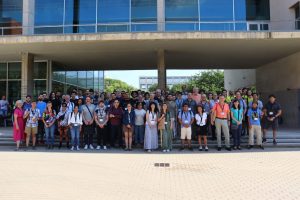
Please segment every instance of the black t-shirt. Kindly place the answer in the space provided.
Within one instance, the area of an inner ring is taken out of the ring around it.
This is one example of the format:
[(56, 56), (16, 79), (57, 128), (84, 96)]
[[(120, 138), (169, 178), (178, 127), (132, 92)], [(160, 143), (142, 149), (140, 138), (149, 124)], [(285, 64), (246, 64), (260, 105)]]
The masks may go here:
[(269, 102), (265, 105), (264, 109), (268, 110), (267, 111), (267, 116), (270, 117), (275, 117), (281, 109), (281, 107), (279, 103), (275, 102), (273, 104)]

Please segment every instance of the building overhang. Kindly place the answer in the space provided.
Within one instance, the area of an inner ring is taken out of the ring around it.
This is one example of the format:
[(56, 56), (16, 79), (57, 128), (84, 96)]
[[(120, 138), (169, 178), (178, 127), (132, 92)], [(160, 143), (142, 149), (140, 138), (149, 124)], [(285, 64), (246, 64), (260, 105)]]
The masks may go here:
[(300, 32), (162, 32), (155, 33), (132, 33), (88, 34), (54, 35), (14, 36), (6, 36), (0, 37), (0, 61), (18, 61), (21, 57), (21, 52), (29, 52), (35, 55), (35, 59), (51, 60), (69, 68), (69, 70), (84, 70), (88, 69), (107, 70), (125, 70), (148, 69), (156, 69), (157, 65), (157, 49), (165, 49), (165, 61), (167, 69), (232, 69), (255, 68), (270, 62), (300, 51)]

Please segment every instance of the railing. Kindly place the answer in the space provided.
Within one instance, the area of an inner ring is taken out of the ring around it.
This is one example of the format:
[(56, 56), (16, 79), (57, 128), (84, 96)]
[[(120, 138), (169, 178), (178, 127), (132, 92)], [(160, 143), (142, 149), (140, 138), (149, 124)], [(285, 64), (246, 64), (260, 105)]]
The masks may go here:
[(103, 23), (91, 24), (69, 25), (58, 25), (36, 26), (28, 26), (0, 27), (0, 36), (15, 35), (36, 35), (59, 34), (70, 34), (93, 33), (104, 33), (127, 32), (169, 32), (192, 31), (198, 32), (213, 31), (215, 32), (220, 31), (233, 32), (240, 31), (238, 32), (249, 31), (288, 31), (280, 28), (281, 27), (295, 27), (290, 31), (298, 31), (300, 28), (300, 19), (293, 21), (288, 20), (276, 21), (213, 21), (209, 22), (189, 21), (171, 21), (162, 23), (152, 22), (140, 22), (118, 23)]

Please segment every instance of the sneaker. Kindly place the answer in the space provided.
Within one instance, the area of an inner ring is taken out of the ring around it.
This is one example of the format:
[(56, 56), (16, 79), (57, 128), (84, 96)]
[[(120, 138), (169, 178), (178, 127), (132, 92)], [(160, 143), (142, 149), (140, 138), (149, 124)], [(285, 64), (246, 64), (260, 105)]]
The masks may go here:
[(219, 147), (218, 146), (217, 151), (221, 151), (221, 147)]
[(231, 151), (231, 148), (229, 147), (226, 148), (227, 151)]
[(206, 145), (205, 150), (206, 151), (208, 151), (208, 147)]
[(24, 151), (27, 151), (28, 149), (28, 147), (26, 147), (25, 146)]
[(200, 151), (202, 151), (202, 147), (200, 145), (199, 150)]
[(267, 142), (266, 138), (263, 138), (262, 142), (265, 143)]
[(97, 145), (96, 150), (100, 150), (101, 148), (102, 147), (98, 146)]
[(191, 151), (193, 151), (193, 148), (191, 147), (187, 148)]
[(84, 148), (84, 150), (87, 150), (88, 149), (88, 145), (85, 145)]
[(79, 146), (77, 146), (76, 149), (78, 152), (80, 150)]
[(107, 150), (107, 147), (105, 146), (103, 146), (103, 150)]
[(240, 146), (237, 147), (238, 150), (242, 150)]
[(248, 148), (248, 149), (252, 149), (253, 147), (253, 145), (249, 145)]
[(90, 144), (89, 147), (92, 151), (94, 148), (92, 144)]
[(149, 150), (147, 150), (148, 153), (152, 153), (151, 152), (150, 148)]
[(170, 150), (168, 149), (165, 151), (170, 152)]
[(72, 146), (70, 150), (73, 151), (74, 150), (74, 146)]
[(263, 145), (260, 145), (259, 148), (263, 150), (264, 150), (264, 149)]
[(275, 145), (277, 145), (277, 142), (274, 138), (273, 143)]
[(186, 148), (182, 147), (178, 150), (182, 151)]
[(165, 148), (163, 151), (164, 153), (168, 151), (166, 150)]
[(32, 150), (36, 150), (36, 147), (34, 146), (33, 145)]

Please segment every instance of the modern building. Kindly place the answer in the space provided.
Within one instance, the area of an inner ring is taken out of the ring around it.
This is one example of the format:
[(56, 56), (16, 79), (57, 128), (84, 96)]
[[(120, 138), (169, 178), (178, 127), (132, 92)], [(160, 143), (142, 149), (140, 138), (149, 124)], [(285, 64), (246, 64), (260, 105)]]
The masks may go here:
[(239, 80), (249, 80), (255, 84), (265, 99), (269, 93), (275, 93), (283, 106), (285, 122), (291, 127), (299, 126), (300, 122), (300, 65), (300, 26), (299, 0), (293, 0), (50, 0), (0, 0), (0, 94), (6, 94), (11, 99), (23, 98), (27, 94), (36, 94), (40, 91), (62, 90), (68, 91), (69, 87), (88, 88), (93, 86), (97, 89), (103, 89), (103, 70), (158, 69), (158, 85), (162, 88), (166, 87), (166, 69), (213, 69), (236, 70), (254, 70), (250, 77), (242, 71), (235, 71), (235, 75), (227, 78), (227, 83), (232, 86), (244, 84)]
[[(146, 90), (146, 91), (153, 85), (158, 84), (158, 77), (156, 76), (141, 76), (143, 77), (139, 77), (139, 88), (142, 90)], [(193, 77), (190, 76), (167, 76), (167, 87), (172, 89), (173, 85), (186, 83), (187, 82)]]

